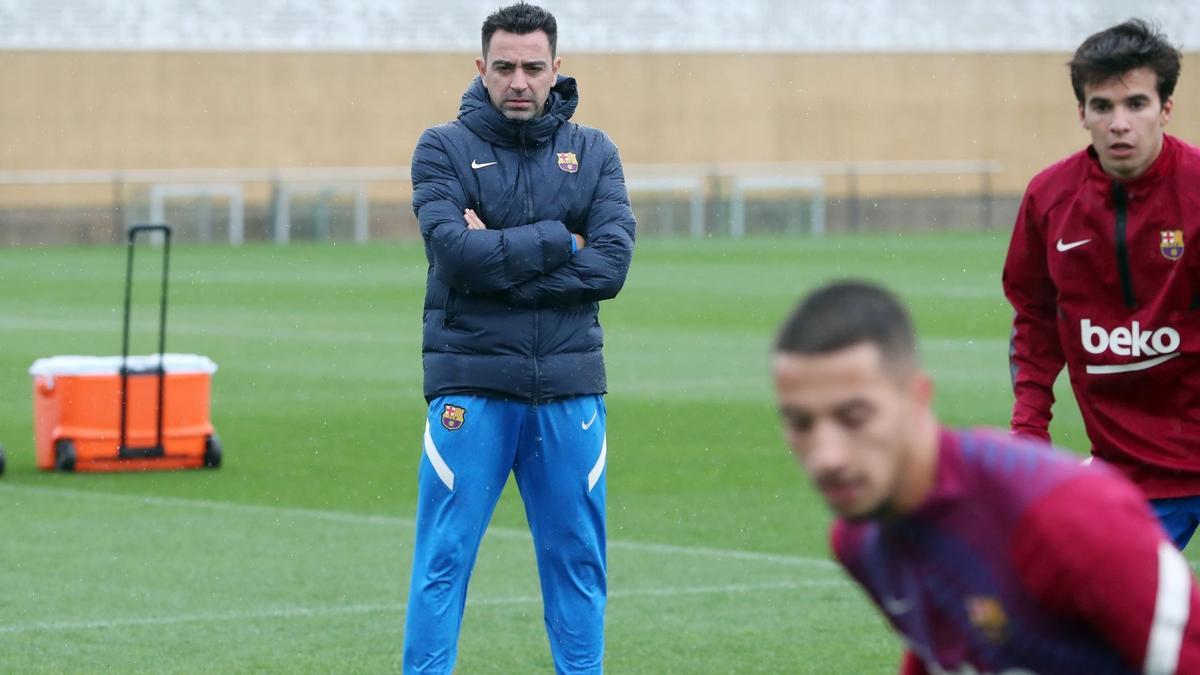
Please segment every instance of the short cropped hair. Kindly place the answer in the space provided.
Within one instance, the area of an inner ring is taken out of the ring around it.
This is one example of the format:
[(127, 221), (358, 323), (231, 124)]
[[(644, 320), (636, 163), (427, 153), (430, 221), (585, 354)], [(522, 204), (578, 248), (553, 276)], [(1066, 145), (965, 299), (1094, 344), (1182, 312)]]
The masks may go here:
[(1078, 48), (1069, 64), (1072, 85), (1079, 105), (1085, 104), (1085, 86), (1098, 84), (1123, 75), (1133, 70), (1145, 67), (1152, 69), (1157, 75), (1157, 92), (1161, 103), (1165, 103), (1173, 94), (1181, 69), (1181, 54), (1156, 27), (1140, 19), (1131, 19), (1088, 37)]
[(865, 343), (878, 347), (886, 366), (899, 369), (914, 368), (918, 362), (915, 335), (908, 312), (894, 295), (880, 286), (870, 282), (847, 280), (824, 285), (802, 299), (780, 329), (775, 344), (775, 351), (809, 356), (828, 354)]
[(482, 46), (483, 56), (486, 60), (492, 37), (497, 30), (501, 30), (518, 35), (524, 35), (541, 30), (547, 35), (552, 58), (556, 55), (557, 25), (555, 17), (548, 11), (540, 7), (523, 2), (518, 3), (501, 8), (486, 18), (482, 26)]

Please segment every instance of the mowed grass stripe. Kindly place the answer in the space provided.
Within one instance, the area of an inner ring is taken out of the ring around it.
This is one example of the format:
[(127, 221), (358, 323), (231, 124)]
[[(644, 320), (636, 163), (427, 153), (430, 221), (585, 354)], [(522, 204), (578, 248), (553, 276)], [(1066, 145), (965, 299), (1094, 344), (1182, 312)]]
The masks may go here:
[[(38, 520), (20, 519), (0, 527), (5, 537), (27, 538), (34, 529), (45, 534), (45, 550), (0, 553), (8, 597), (29, 607), (22, 620), (0, 622), (0, 644), (19, 639), (21, 648), (0, 650), (0, 668), (6, 671), (61, 669), (63, 661), (43, 656), (56, 645), (81, 645), (100, 638), (105, 650), (122, 650), (109, 664), (128, 672), (162, 672), (158, 666), (139, 666), (137, 661), (147, 629), (155, 628), (156, 661), (186, 651), (192, 624), (209, 634), (244, 636), (230, 653), (255, 653), (255, 640), (267, 640), (278, 629), (262, 627), (264, 623), (286, 623), (293, 632), (353, 636), (385, 628), (398, 640), (412, 525), (398, 518), (175, 499), (88, 493), (69, 489), (6, 487), (0, 493), (17, 514), (41, 514)], [(611, 586), (610, 623), (644, 625), (654, 617), (661, 621), (689, 614), (689, 598), (721, 597), (709, 612), (789, 601), (807, 607), (832, 590), (848, 591), (848, 582), (824, 560), (814, 568), (775, 556), (618, 542), (610, 554)], [(491, 653), (498, 644), (474, 634), (477, 627), (493, 625), (507, 637), (513, 634), (511, 606), (536, 613), (540, 602), (528, 534), (497, 528), (486, 537), (470, 595), (466, 664), (472, 663), (470, 653)], [(473, 672), (541, 672), (525, 657), (467, 668)], [(539, 620), (520, 622), (533, 630), (531, 657), (536, 661), (544, 656)], [(616, 659), (639, 649), (634, 642), (616, 637), (609, 640)], [(106, 538), (80, 550), (78, 542), (101, 526)], [(323, 655), (309, 654), (292, 669), (320, 668)], [(231, 656), (220, 654), (211, 662), (228, 668)], [(372, 661), (375, 671), (399, 652)], [(348, 662), (339, 656), (335, 670), (346, 670)], [(86, 593), (95, 600), (80, 604)]]
[[(274, 519), (275, 523), (284, 518), (302, 518), (344, 525), (363, 525), (393, 527), (409, 529), (415, 527), (415, 520), (411, 518), (301, 508), (258, 505), (195, 499), (84, 491), (67, 488), (0, 484), (0, 492), (34, 495), (48, 499), (63, 499), (94, 500), (149, 507), (165, 507), (189, 512), (201, 510), (252, 517)], [(611, 539), (607, 542), (610, 549), (676, 555), (681, 555), (804, 566), (820, 569), (835, 569), (831, 560), (798, 556), (787, 556), (751, 551), (675, 545), (659, 543)], [(493, 526), (488, 529), (487, 536), (491, 537), (532, 542), (529, 531)]]
[[(406, 603), (370, 604), (317, 607), (288, 607), (220, 613), (81, 621), (66, 621), (23, 624), (0, 625), (0, 634), (10, 634), (36, 632), (61, 632), (147, 626), (161, 626), (190, 623), (266, 620), (286, 620), (364, 614), (405, 613)], [(649, 600), (695, 595), (748, 594), (781, 591), (796, 591), (814, 588), (849, 588), (851, 584), (848, 580), (830, 578), (712, 586), (656, 587), (612, 591), (607, 595), (610, 602)], [(467, 607), (479, 608), (509, 605), (533, 605), (542, 603), (541, 595), (529, 596), (468, 598)]]

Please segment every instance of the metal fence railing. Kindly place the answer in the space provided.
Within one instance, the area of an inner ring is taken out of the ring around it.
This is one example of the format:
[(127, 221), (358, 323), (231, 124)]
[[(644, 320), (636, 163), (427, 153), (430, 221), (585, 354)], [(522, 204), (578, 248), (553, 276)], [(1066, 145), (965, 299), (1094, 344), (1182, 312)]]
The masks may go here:
[[(247, 241), (343, 240), (357, 242), (418, 236), (417, 224), (411, 208), (411, 181), (407, 167), (335, 167), (290, 169), (195, 169), (100, 171), (0, 171), (0, 243), (91, 243), (121, 240), (126, 229), (135, 222), (172, 222), (181, 241), (241, 243)], [(992, 179), (1002, 168), (997, 161), (927, 161), (815, 162), (626, 165), (626, 181), (642, 233), (664, 236), (742, 236), (807, 233), (818, 236), (834, 230), (892, 229), (933, 223), (961, 227), (991, 227), (995, 218)]]

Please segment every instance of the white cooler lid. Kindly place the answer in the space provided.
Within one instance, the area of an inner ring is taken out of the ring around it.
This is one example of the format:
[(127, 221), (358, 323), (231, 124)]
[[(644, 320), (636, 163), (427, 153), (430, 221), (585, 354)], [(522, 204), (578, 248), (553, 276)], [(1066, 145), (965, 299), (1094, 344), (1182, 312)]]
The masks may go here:
[[(98, 356), (60, 355), (36, 360), (29, 369), (29, 374), (33, 376), (108, 375), (119, 374), (122, 360), (121, 356)], [(164, 369), (168, 373), (202, 373), (211, 374), (216, 372), (218, 366), (210, 359), (202, 355), (166, 353), (163, 360)], [(159, 362), (159, 354), (150, 355), (132, 355), (128, 357), (128, 365), (131, 371), (142, 372), (156, 369)]]

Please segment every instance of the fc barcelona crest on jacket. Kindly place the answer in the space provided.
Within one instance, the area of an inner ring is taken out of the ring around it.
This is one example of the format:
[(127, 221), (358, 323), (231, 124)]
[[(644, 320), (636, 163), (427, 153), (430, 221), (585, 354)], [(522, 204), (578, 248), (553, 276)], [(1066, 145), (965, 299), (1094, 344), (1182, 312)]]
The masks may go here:
[(1163, 230), (1161, 234), (1160, 250), (1163, 256), (1171, 260), (1177, 260), (1181, 258), (1184, 252), (1183, 230)]
[(983, 596), (971, 596), (966, 599), (966, 607), (971, 624), (993, 643), (998, 644), (1005, 641), (1008, 635), (1007, 616), (1000, 601), (996, 598)]
[(464, 408), (450, 404), (445, 404), (443, 413), (441, 417), (441, 423), (443, 427), (450, 431), (455, 431), (461, 428), (465, 422), (465, 416), (466, 410)]
[(576, 173), (579, 168), (578, 160), (574, 152), (566, 152), (564, 153), (556, 153), (557, 157), (557, 164), (560, 169), (566, 172), (572, 173)]

